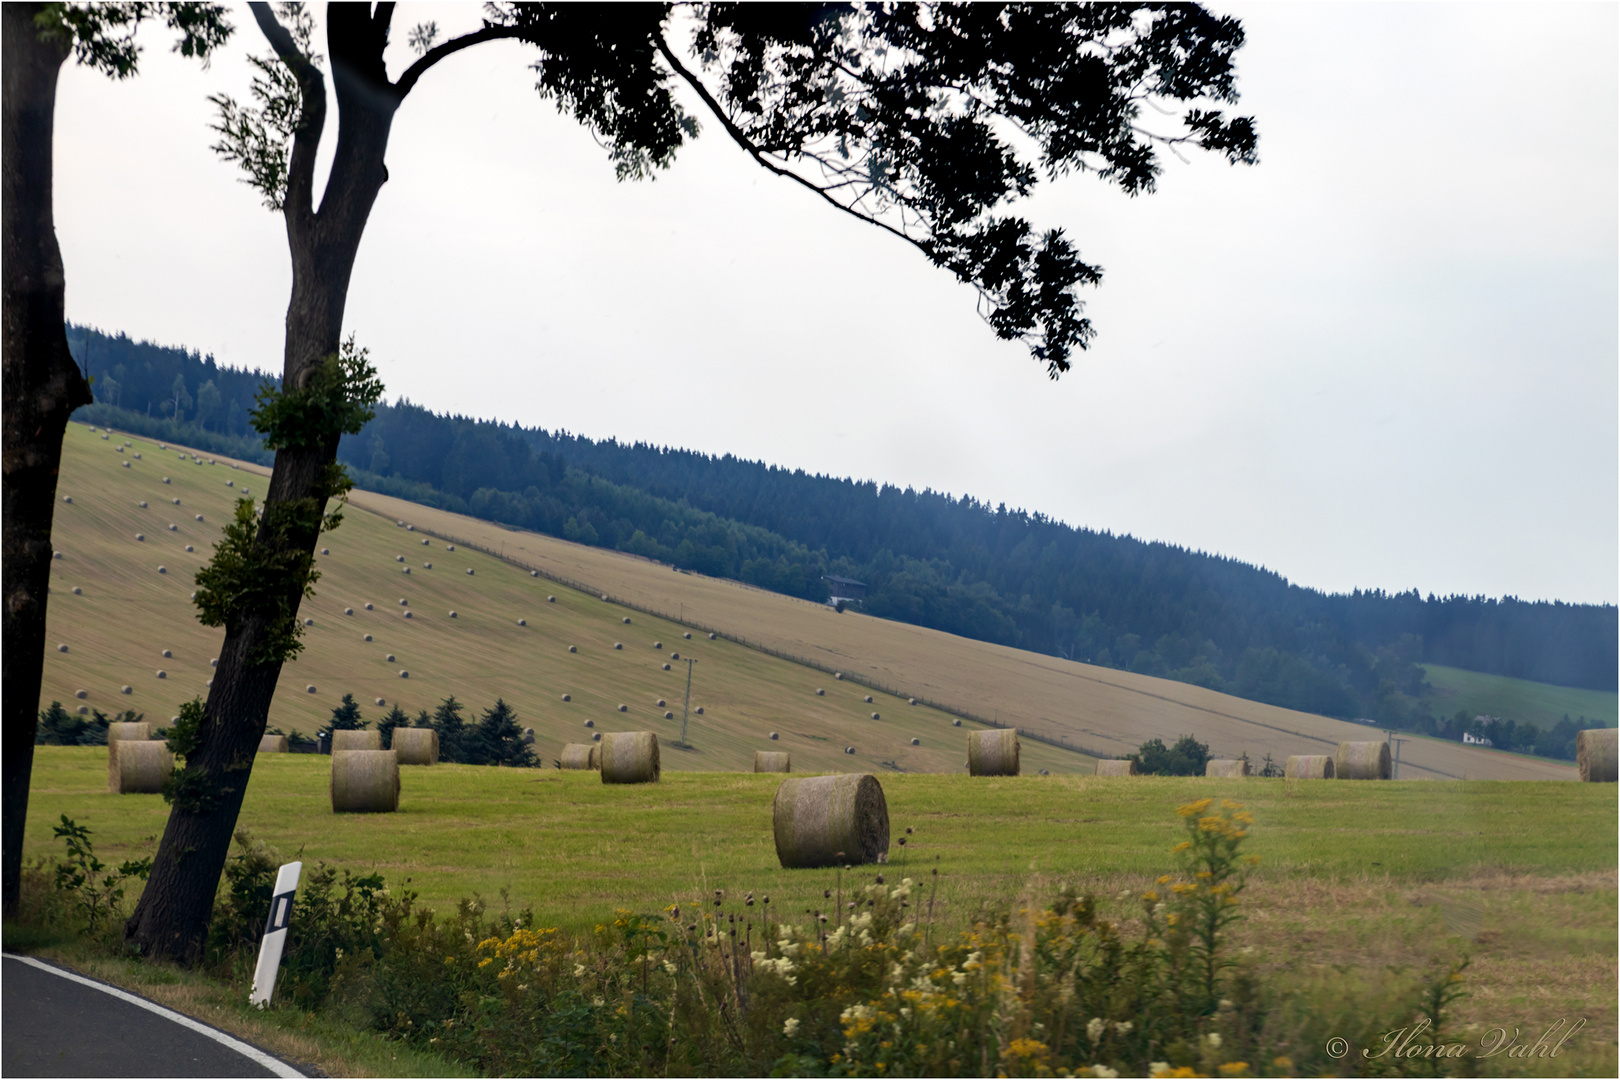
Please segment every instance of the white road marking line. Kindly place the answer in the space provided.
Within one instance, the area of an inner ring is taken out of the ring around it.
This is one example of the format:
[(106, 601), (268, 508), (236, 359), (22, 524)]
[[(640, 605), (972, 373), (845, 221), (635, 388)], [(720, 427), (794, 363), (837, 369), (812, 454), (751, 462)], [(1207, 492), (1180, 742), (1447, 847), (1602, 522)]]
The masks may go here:
[(0, 952), (5, 959), (15, 960), (66, 979), (82, 984), (156, 1014), (215, 1041), (254, 1061), (278, 1077), (301, 1078), (305, 1075), (282, 1061), (250, 1045), (192, 1018), (109, 985), (53, 966), (27, 956)]

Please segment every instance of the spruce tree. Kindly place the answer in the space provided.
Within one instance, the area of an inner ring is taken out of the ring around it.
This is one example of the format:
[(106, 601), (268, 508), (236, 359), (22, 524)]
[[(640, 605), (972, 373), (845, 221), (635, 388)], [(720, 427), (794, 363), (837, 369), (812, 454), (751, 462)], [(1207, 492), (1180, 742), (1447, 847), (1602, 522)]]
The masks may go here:
[(482, 714), (477, 732), (480, 753), (484, 764), (514, 767), (533, 767), (537, 762), (531, 747), (522, 741), (523, 732), (511, 707), (498, 697), (497, 702)]
[(411, 723), (410, 719), (400, 706), (396, 703), (385, 716), (377, 722), (377, 729), (381, 733), (383, 749), (391, 749), (392, 732), (397, 727), (409, 727)]
[(340, 705), (332, 709), (332, 719), (329, 725), (329, 730), (362, 730), (369, 724), (361, 718), (360, 708), (350, 693), (345, 693), (341, 699)]
[(475, 739), (469, 737), (470, 733), (461, 714), (464, 706), (451, 695), (442, 701), (434, 711), (431, 726), (439, 735), (440, 762), (478, 764), (477, 754), (469, 755), (469, 751), (474, 750)]

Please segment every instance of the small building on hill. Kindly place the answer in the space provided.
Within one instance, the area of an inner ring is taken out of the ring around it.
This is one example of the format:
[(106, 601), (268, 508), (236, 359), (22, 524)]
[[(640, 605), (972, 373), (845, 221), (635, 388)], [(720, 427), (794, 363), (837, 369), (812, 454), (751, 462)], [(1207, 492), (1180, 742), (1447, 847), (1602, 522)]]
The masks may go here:
[(830, 594), (828, 602), (835, 605), (859, 602), (866, 598), (867, 584), (851, 579), (834, 575), (823, 575), (822, 580), (828, 585)]

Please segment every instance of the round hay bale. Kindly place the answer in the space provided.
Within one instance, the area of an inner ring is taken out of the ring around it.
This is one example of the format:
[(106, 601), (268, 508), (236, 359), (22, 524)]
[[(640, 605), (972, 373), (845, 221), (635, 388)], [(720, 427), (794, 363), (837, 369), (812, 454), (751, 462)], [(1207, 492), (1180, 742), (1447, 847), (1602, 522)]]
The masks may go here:
[(790, 752), (756, 751), (754, 758), (754, 773), (788, 773), (792, 772)]
[(381, 732), (374, 730), (336, 730), (331, 733), (331, 747), (333, 752), (344, 751), (382, 751)]
[(211, 658), (209, 662), (211, 667), (217, 668), (218, 664), (218, 658)]
[(844, 677), (842, 672), (838, 672), (834, 674), (835, 680), (842, 680)]
[(412, 765), (429, 766), (438, 764), (440, 753), (438, 732), (431, 728), (413, 728), (400, 727), (393, 730), (392, 746), (400, 765)]
[(71, 591), (73, 595), (82, 595), (82, 587), (74, 586)]
[(376, 706), (386, 706), (386, 701), (383, 697), (378, 697), (374, 699)]
[(774, 731), (773, 731), (768, 734), (769, 739), (775, 741), (779, 739), (779, 733)]
[(1330, 755), (1292, 755), (1285, 760), (1284, 775), (1285, 779), (1335, 779), (1334, 757)]
[(365, 610), (374, 610), (373, 603), (368, 602), (363, 605)]
[(420, 541), (423, 546), (428, 546), (430, 543), (430, 539), (425, 538)]
[(396, 660), (395, 654), (385, 654), (385, 662), (392, 663)]
[(396, 555), (396, 562), (403, 563), (405, 560), (403, 555)]
[(571, 702), (571, 695), (567, 693), (561, 694), (561, 700), (565, 702)]
[(404, 614), (405, 618), (409, 619), (413, 618), (413, 612), (407, 610)]
[(1388, 742), (1356, 741), (1346, 741), (1340, 743), (1334, 756), (1334, 774), (1336, 779), (1361, 780), (1389, 780), (1392, 774), (1392, 760)]
[(312, 684), (308, 684), (306, 687), (306, 693), (314, 694), (318, 692), (316, 685)]
[(656, 705), (660, 708), (666, 707), (666, 700), (661, 698), (656, 700)]
[(594, 728), (594, 719), (588, 719), (583, 722), (583, 726), (587, 728)]
[(185, 551), (189, 553), (194, 552), (194, 546), (189, 544), (185, 546)]
[(454, 619), (458, 617), (456, 610), (451, 610), (448, 614), (448, 618)]
[(1581, 782), (1616, 782), (1620, 777), (1617, 767), (1620, 763), (1620, 729), (1604, 728), (1578, 731), (1576, 741), (1578, 774)]
[(62, 500), (64, 504), (71, 504), (73, 501), (71, 496), (63, 496)]
[(125, 739), (109, 745), (110, 778), (109, 791), (115, 794), (143, 793), (148, 794), (162, 793), (164, 780), (174, 769), (174, 757), (164, 742)]
[(455, 551), (455, 547), (452, 543), (447, 546), (447, 551), (451, 552)]
[(160, 574), (166, 574), (167, 572), (166, 567), (162, 565), (157, 567), (157, 572)]
[(817, 688), (814, 693), (818, 696), (824, 696), (825, 691), (821, 688)]
[(555, 603), (556, 599), (555, 595), (548, 595), (547, 599), (548, 603)]
[(970, 732), (968, 746), (968, 763), (970, 775), (979, 776), (1015, 776), (1020, 774), (1020, 743), (1015, 729), (998, 729)]
[(134, 538), (139, 542), (144, 542), (145, 538), (143, 533), (137, 533)]
[(370, 634), (363, 635), (363, 639), (365, 642), (369, 642), (373, 641), (373, 636)]
[(336, 751), (332, 755), (330, 785), (331, 805), (334, 813), (396, 812), (401, 788), (397, 752), (373, 749)]
[(672, 711), (665, 711), (663, 714), (663, 718), (667, 720), (673, 720), (673, 715)]
[(865, 695), (863, 700), (867, 703), (873, 703), (873, 695)]
[(136, 723), (114, 723), (108, 724), (109, 780), (109, 791), (118, 794), (121, 790), (117, 748), (121, 742), (144, 742), (150, 739), (152, 725), (144, 722)]
[(671, 664), (666, 662), (662, 666), (662, 670), (667, 671), (673, 670)]
[(691, 639), (691, 632), (683, 632), (683, 639)]
[(595, 744), (586, 744), (566, 744), (563, 748), (560, 759), (561, 768), (581, 770), (596, 768), (595, 758), (599, 749)]
[(80, 700), (87, 698), (87, 691), (78, 688), (75, 692), (75, 697)]
[(613, 646), (615, 650), (622, 650), (624, 645), (620, 642), (615, 642)]
[(652, 731), (607, 733), (601, 741), (599, 763), (602, 779), (605, 784), (619, 784), (657, 782), (660, 775), (660, 760), (657, 736)]
[(871, 712), (870, 716), (872, 720), (880, 720), (880, 712)]
[(66, 653), (69, 651), (69, 647), (65, 643), (57, 645), (57, 649), (59, 653)]
[(705, 710), (702, 706), (694, 708), (694, 713), (697, 715), (703, 715)]
[(953, 718), (951, 722), (953, 727), (961, 727), (962, 721), (958, 718)]
[(628, 706), (622, 703), (617, 706), (617, 712), (624, 713), (628, 711)]
[(532, 745), (536, 740), (536, 735), (534, 727), (529, 727), (524, 729), (522, 740), (526, 745)]
[(852, 755), (856, 753), (856, 749), (852, 746), (846, 746), (844, 752), (848, 755)]
[(412, 572), (410, 566), (402, 567), (402, 572), (406, 574), (410, 574)]
[(1121, 777), (1134, 776), (1138, 774), (1137, 761), (1127, 759), (1125, 760), (1097, 760), (1095, 775), (1099, 777)]
[(426, 569), (432, 569), (432, 562), (424, 562), (423, 566)]
[(920, 738), (913, 737), (910, 741), (910, 745), (915, 746), (920, 746)]
[(787, 779), (779, 786), (773, 804), (773, 830), (779, 862), (785, 868), (808, 868), (873, 863), (886, 856), (889, 848), (889, 825), (886, 801), (880, 783), (871, 774), (845, 774)]
[[(600, 732), (594, 732), (591, 737), (593, 741), (599, 742), (602, 736)], [(598, 761), (598, 767), (599, 765), (599, 759)]]
[(711, 631), (708, 635), (709, 640), (717, 640), (717, 634)]
[(127, 461), (122, 462), (122, 467), (127, 468), (131, 468), (131, 462)]
[(158, 669), (155, 673), (155, 677), (159, 679), (167, 679), (166, 671), (162, 669)]
[(1215, 759), (1207, 761), (1205, 777), (1228, 778), (1242, 778), (1251, 775), (1251, 763), (1246, 759)]
[(671, 659), (676, 661), (680, 660), (680, 655), (677, 651), (671, 654)]
[(571, 645), (567, 648), (569, 653), (577, 653), (577, 646)]
[(527, 625), (527, 622), (525, 618), (521, 618), (517, 620), (517, 625), (523, 627)]
[(398, 677), (402, 679), (409, 679), (409, 670), (403, 669), (398, 672)]
[(407, 531), (415, 532), (414, 525), (406, 525)]
[(306, 627), (311, 627), (315, 625), (315, 619), (306, 617), (303, 622)]
[(129, 685), (123, 685), (120, 689), (120, 693), (128, 695), (133, 693), (133, 688)]
[(466, 570), (466, 575), (470, 576), (474, 575), (474, 571), (471, 567)]
[(344, 610), (344, 614), (347, 616), (352, 616), (354, 613), (354, 609), (351, 607), (346, 607)]
[(330, 555), (330, 549), (325, 547), (321, 548), (321, 555)]
[(163, 658), (172, 658), (172, 650), (168, 649), (164, 649), (160, 651)]
[(399, 606), (408, 606), (408, 600), (405, 598), (401, 598), (397, 601)]
[(290, 745), (288, 737), (284, 735), (273, 735), (267, 734), (262, 737), (256, 752), (261, 753), (288, 753)]
[(917, 699), (913, 698), (908, 699), (908, 704), (912, 706), (917, 705)]
[(653, 644), (653, 648), (656, 650), (661, 650), (663, 647), (661, 641), (655, 641)]
[(622, 620), (624, 624), (628, 625), (631, 624), (631, 619), (629, 616), (625, 616)]

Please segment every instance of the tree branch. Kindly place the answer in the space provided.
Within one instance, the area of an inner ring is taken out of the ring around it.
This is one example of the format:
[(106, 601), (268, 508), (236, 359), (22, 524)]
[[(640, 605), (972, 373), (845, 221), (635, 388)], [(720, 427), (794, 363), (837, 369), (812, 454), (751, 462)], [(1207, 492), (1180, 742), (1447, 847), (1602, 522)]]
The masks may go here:
[(474, 45), (493, 40), (519, 38), (521, 34), (520, 28), (505, 26), (487, 26), (479, 30), (450, 40), (431, 49), (410, 66), (400, 77), (394, 85), (398, 97), (402, 99), (409, 93), (423, 73), (440, 61), (453, 54)]
[(300, 88), (300, 114), (289, 159), (287, 187), (283, 202), (283, 209), (290, 232), (306, 232), (314, 224), (313, 187), (316, 154), (325, 118), (326, 104), (324, 79), (320, 71), (301, 50), (289, 31), (276, 18), (269, 3), (257, 0), (249, 5), (254, 18), (280, 60), (294, 73)]
[(704, 84), (682, 64), (669, 47), (661, 33), (656, 38), (659, 52), (676, 73), (690, 85), (737, 144), (767, 171), (794, 181), (815, 194), (832, 206), (856, 219), (884, 230), (915, 247), (932, 261), (934, 257), (927, 247), (903, 231), (840, 202), (819, 186), (789, 169), (779, 166), (767, 159), (764, 155), (732, 121)]

